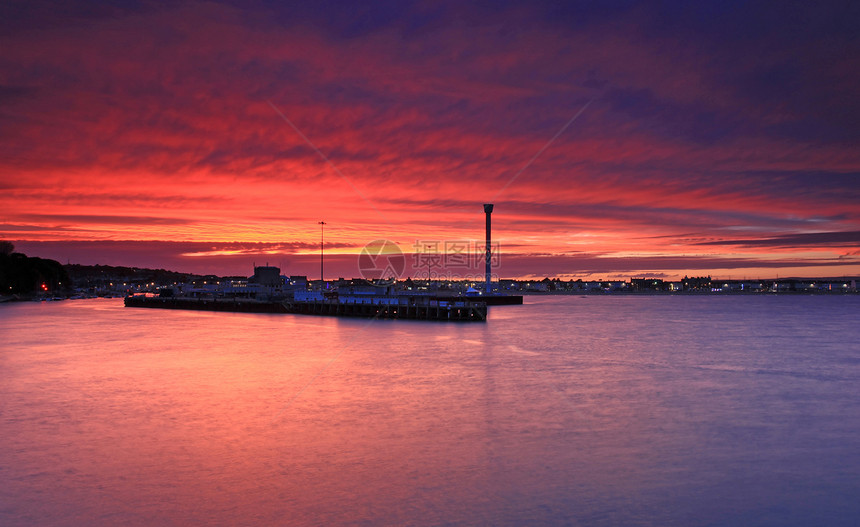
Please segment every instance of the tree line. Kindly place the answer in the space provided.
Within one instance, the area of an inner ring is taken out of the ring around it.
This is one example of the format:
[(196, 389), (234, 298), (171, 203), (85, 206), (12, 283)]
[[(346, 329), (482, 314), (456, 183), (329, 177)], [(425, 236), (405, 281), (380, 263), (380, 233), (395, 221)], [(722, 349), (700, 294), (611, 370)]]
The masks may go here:
[(70, 289), (71, 285), (68, 274), (62, 265), (54, 260), (32, 257), (14, 251), (14, 246), (11, 242), (0, 240), (0, 296), (13, 295), (26, 295), (64, 293)]

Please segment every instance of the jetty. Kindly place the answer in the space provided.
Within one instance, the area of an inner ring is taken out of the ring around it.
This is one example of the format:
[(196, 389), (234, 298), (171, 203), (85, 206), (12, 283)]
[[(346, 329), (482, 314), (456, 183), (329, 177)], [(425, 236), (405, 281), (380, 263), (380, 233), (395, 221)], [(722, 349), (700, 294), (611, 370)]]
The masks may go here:
[(484, 322), (487, 318), (487, 302), (461, 297), (408, 296), (404, 295), (384, 296), (378, 295), (361, 298), (351, 295), (342, 297), (335, 294), (321, 298), (265, 300), (245, 298), (202, 298), (136, 295), (126, 297), (124, 301), (126, 307), (196, 310), (249, 313), (273, 313), (349, 317), (462, 322)]
[(134, 295), (125, 298), (125, 307), (135, 307), (257, 313), (278, 313), (331, 316), (438, 321), (483, 322), (487, 319), (489, 305), (515, 305), (524, 303), (522, 295), (508, 295), (493, 291), (492, 278), (492, 256), (491, 215), (494, 209), (494, 204), (483, 204), (486, 217), (485, 268), (484, 292), (471, 287), (463, 291), (452, 291), (449, 285), (431, 287), (428, 269), (427, 287), (413, 289), (411, 279), (400, 289), (393, 281), (361, 279), (339, 284), (331, 290), (324, 280), (322, 230), (326, 223), (321, 221), (320, 264), (320, 280), (316, 287), (308, 281), (306, 276), (281, 276), (279, 267), (254, 265), (254, 275), (245, 280), (216, 281), (214, 285), (203, 282), (203, 286), (164, 288), (158, 296)]

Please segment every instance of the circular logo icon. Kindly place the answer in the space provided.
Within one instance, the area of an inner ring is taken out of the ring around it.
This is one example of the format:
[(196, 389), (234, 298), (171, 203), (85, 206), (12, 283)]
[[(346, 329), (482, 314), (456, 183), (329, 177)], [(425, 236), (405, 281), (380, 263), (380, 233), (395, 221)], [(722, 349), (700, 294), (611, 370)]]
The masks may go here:
[(398, 245), (390, 240), (379, 239), (366, 244), (359, 253), (358, 266), (361, 276), (367, 280), (377, 282), (382, 281), (393, 282), (403, 274), (406, 266), (406, 258)]

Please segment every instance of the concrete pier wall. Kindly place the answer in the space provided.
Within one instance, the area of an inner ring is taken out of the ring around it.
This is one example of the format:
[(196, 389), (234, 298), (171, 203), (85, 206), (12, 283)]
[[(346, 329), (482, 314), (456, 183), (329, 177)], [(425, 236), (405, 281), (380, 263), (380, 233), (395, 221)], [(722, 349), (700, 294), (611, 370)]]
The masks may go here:
[(264, 302), (242, 299), (221, 299), (171, 298), (132, 296), (125, 299), (125, 307), (136, 307), (237, 312), (303, 314), (310, 315), (375, 318), (444, 321), (485, 321), (487, 317), (487, 303), (464, 300), (448, 301), (450, 300), (400, 298), (395, 301), (372, 303), (341, 302), (334, 300)]

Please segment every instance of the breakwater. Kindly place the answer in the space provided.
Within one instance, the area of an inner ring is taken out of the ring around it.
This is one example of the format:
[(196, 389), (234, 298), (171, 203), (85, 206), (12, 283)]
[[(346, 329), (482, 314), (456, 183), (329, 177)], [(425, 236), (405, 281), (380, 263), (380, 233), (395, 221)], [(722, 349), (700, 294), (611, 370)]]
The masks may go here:
[(239, 298), (192, 298), (170, 297), (150, 297), (140, 295), (125, 297), (125, 307), (158, 308), (253, 313), (275, 313), (351, 317), (445, 321), (480, 322), (485, 321), (487, 316), (487, 302), (468, 299), (447, 297), (414, 297), (402, 296), (369, 298), (367, 302), (349, 302), (332, 299), (301, 301), (290, 300), (274, 301), (263, 301)]

